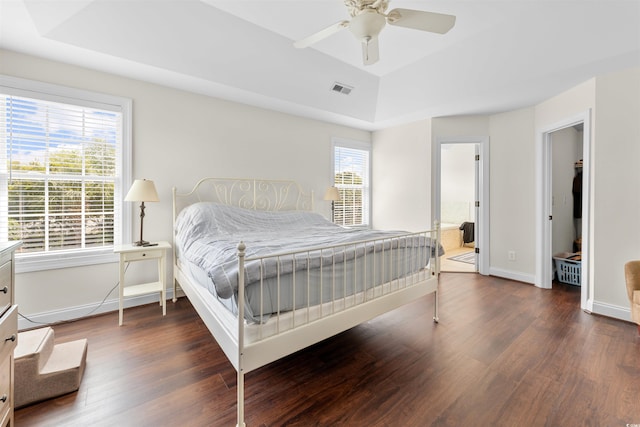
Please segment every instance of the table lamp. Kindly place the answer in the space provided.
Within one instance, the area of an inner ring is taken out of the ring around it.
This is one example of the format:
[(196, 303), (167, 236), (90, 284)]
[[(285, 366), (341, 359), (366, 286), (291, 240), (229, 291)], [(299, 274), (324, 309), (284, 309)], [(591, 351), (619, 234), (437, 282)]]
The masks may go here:
[(159, 201), (156, 189), (153, 181), (144, 179), (136, 179), (132, 185), (124, 200), (127, 201), (141, 202), (140, 207), (140, 240), (133, 243), (134, 246), (142, 246), (147, 245), (150, 243), (144, 240), (143, 239), (143, 221), (145, 214), (145, 202), (155, 202)]
[(331, 202), (331, 221), (334, 222), (334, 205), (335, 201), (339, 201), (340, 199), (340, 195), (338, 189), (334, 186), (329, 186), (325, 192), (324, 196), (324, 200), (330, 200)]

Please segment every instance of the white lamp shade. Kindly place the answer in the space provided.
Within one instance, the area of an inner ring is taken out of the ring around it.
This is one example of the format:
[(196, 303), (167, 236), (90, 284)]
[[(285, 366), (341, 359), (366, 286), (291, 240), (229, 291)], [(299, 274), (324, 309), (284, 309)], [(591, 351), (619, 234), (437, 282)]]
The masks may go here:
[(127, 201), (154, 202), (160, 201), (159, 200), (156, 189), (153, 181), (144, 179), (136, 179), (132, 185), (124, 200)]
[(324, 200), (336, 201), (340, 201), (340, 196), (339, 192), (337, 188), (333, 186), (327, 188), (324, 195)]

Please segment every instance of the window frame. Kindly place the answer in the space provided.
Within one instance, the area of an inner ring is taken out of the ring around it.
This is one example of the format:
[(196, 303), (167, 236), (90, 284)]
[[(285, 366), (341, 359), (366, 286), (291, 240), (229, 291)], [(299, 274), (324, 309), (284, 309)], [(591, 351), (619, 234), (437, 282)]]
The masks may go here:
[(345, 225), (345, 227), (354, 228), (360, 228), (367, 229), (371, 228), (371, 223), (372, 217), (371, 213), (372, 201), (372, 188), (371, 188), (373, 156), (372, 148), (372, 144), (369, 142), (339, 138), (332, 138), (331, 163), (331, 179), (332, 185), (336, 186), (335, 182), (336, 168), (335, 160), (336, 150), (337, 147), (365, 151), (368, 153), (368, 167), (366, 184), (363, 184), (363, 190), (366, 190), (366, 207), (363, 202), (363, 224), (357, 225)]
[[(120, 244), (125, 236), (131, 236), (131, 220), (132, 208), (130, 203), (124, 203), (124, 196), (131, 183), (132, 165), (132, 99), (59, 85), (19, 78), (0, 74), (0, 93), (7, 95), (26, 97), (41, 100), (103, 109), (122, 113), (122, 130), (121, 153), (120, 157), (116, 156), (117, 168), (121, 173), (116, 176), (114, 186), (114, 245)], [(16, 273), (30, 272), (117, 262), (117, 255), (113, 253), (113, 245), (103, 247), (69, 251), (58, 251), (36, 254), (26, 254), (15, 253), (15, 265)], [(3, 193), (0, 197), (7, 197)]]

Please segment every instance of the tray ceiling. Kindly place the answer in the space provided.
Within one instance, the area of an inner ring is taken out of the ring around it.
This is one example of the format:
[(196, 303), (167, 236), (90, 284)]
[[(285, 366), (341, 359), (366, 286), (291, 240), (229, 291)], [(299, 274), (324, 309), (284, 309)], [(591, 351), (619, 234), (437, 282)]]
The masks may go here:
[[(305, 49), (295, 49), (293, 42), (350, 16), (340, 0), (253, 1), (179, 0), (60, 1), (0, 0), (0, 47), (73, 64), (298, 115), (372, 130), (427, 117), (494, 113), (533, 105), (595, 76), (640, 64), (640, 0), (539, 0), (413, 1), (391, 0), (389, 8), (405, 8), (457, 15), (456, 25), (444, 36), (386, 25), (379, 37), (380, 61), (363, 67), (359, 43), (349, 31), (342, 31)], [(352, 88), (348, 95), (331, 90), (336, 82)]]

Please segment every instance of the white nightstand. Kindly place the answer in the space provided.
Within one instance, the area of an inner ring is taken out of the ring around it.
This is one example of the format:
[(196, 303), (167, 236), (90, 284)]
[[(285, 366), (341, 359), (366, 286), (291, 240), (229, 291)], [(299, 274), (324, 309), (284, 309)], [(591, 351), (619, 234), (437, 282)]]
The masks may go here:
[[(135, 246), (131, 244), (118, 245), (114, 247), (114, 253), (118, 253), (120, 257), (119, 290), (119, 325), (123, 325), (123, 303), (124, 297), (148, 294), (158, 292), (160, 293), (160, 305), (162, 306), (163, 316), (166, 315), (166, 251), (172, 247), (167, 241), (161, 241), (159, 242), (152, 242), (156, 246)], [(158, 276), (158, 281), (154, 282), (131, 285), (125, 285), (125, 269), (129, 263), (137, 261), (153, 260), (157, 260)]]

